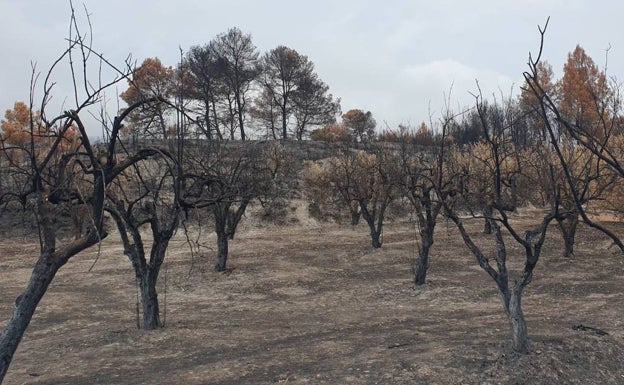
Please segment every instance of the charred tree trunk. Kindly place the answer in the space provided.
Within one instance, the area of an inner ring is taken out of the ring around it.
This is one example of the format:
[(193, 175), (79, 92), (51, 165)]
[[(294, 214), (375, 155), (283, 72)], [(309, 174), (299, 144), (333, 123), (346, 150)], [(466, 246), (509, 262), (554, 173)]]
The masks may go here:
[(0, 335), (0, 383), (1, 383), (7, 371), (13, 356), (28, 326), (38, 304), (42, 298), (55, 275), (66, 260), (56, 261), (49, 256), (43, 256), (40, 257), (35, 266), (29, 282), (26, 288), (20, 296), (16, 299), (14, 311), (6, 326)]
[(217, 139), (221, 141), (223, 140), (223, 134), (221, 133), (221, 129), (219, 123), (219, 119), (218, 119), (216, 103), (214, 97), (211, 101), (212, 109), (213, 113), (213, 117), (212, 119), (214, 123), (214, 128)]
[(237, 226), (245, 212), (246, 208), (250, 202), (250, 198), (243, 198), (234, 211), (232, 208), (232, 202), (222, 202), (216, 203), (213, 207), (213, 211), (215, 223), (215, 232), (217, 235), (217, 261), (214, 267), (214, 272), (221, 272), (225, 271), (227, 267), (228, 249), (228, 241), (234, 238)]
[(226, 266), (228, 255), (228, 234), (224, 231), (217, 230), (217, 261), (214, 267), (214, 272), (222, 272), (226, 270)]
[(369, 226), (370, 230), (371, 239), (371, 243), (373, 248), (381, 248), (382, 244), (383, 218), (384, 220), (385, 205), (383, 204), (380, 206), (378, 215), (376, 215), (376, 209), (374, 206), (371, 213), (368, 209), (364, 200), (360, 200), (359, 202), (362, 216), (365, 220)]
[(143, 273), (139, 281), (139, 285), (141, 294), (142, 308), (142, 316), (141, 329), (146, 330), (154, 330), (162, 326), (160, 319), (159, 305), (156, 287), (158, 273), (153, 270), (155, 269), (147, 268)]
[[(432, 185), (424, 184), (417, 185), (414, 179), (409, 188), (410, 194), (408, 197), (414, 209), (418, 227), (419, 242), (418, 247), (418, 256), (413, 265), (414, 281), (415, 285), (418, 286), (425, 284), (429, 265), (429, 256), (431, 248), (434, 243), (434, 233), (437, 222), (437, 218), (442, 208), (441, 200), (432, 198), (438, 196)], [(437, 182), (441, 185), (441, 181)]]
[(285, 97), (284, 98), (283, 102), (281, 106), (281, 111), (282, 131), (282, 139), (286, 140), (288, 132), (287, 131), (288, 114), (287, 105), (287, 101)]
[(493, 210), (492, 206), (488, 205), (483, 209), (483, 214), (485, 218), (484, 225), (483, 233), (488, 235), (493, 233), (492, 232), (492, 227), (491, 223), (489, 219), (493, 216)]
[(241, 99), (240, 91), (236, 91), (235, 94), (237, 111), (237, 115), (240, 133), (241, 135), (241, 141), (245, 141), (246, 140), (246, 136), (244, 128), (244, 107), (242, 102)]
[(433, 204), (431, 197), (431, 191), (427, 189), (424, 193), (421, 198), (413, 200), (420, 203), (415, 205), (418, 215), (420, 242), (418, 259), (415, 264), (414, 271), (415, 276), (414, 281), (417, 286), (422, 285), (426, 282), (426, 278), (429, 265), (429, 258), (430, 250), (434, 243), (434, 232), (437, 221), (437, 217), (442, 206), (438, 203)]
[(212, 128), (210, 114), (210, 105), (209, 103), (205, 103), (205, 109), (206, 107), (204, 118), (206, 129), (205, 128), (205, 133), (207, 141), (212, 141)]
[(414, 269), (415, 279), (414, 281), (416, 286), (425, 284), (426, 280), (426, 277), (429, 265), (429, 257), (430, 249), (433, 244), (433, 236), (432, 232), (427, 231), (423, 231), (423, 234), (421, 234), (421, 244), (419, 248), (419, 252), (418, 259), (415, 264)]
[(141, 300), (142, 320), (137, 326), (141, 329), (148, 330), (154, 330), (161, 327), (158, 297), (156, 288), (160, 270), (166, 254), (167, 247), (177, 225), (177, 218), (170, 223), (167, 229), (159, 231), (155, 224), (159, 221), (152, 221), (152, 232), (153, 240), (151, 248), (149, 262), (146, 258), (145, 247), (142, 238), (140, 228), (136, 226), (133, 218), (129, 212), (123, 210), (125, 204), (116, 200), (116, 206), (107, 206), (106, 210), (116, 222), (124, 248), (124, 253), (132, 263)]
[(383, 219), (379, 218), (377, 225), (375, 224), (374, 217), (372, 220), (366, 219), (370, 229), (371, 243), (373, 248), (382, 248), (382, 235), (383, 223)]
[(144, 266), (143, 270), (136, 275), (140, 275), (139, 284), (141, 293), (142, 307), (142, 324), (141, 328), (145, 330), (154, 330), (163, 326), (160, 320), (160, 316), (159, 303), (157, 291), (157, 283), (161, 267), (164, 260), (169, 241), (173, 235), (173, 231), (164, 231), (166, 232), (154, 234), (154, 240), (150, 254), (150, 262)]
[(231, 204), (227, 202), (218, 202), (213, 207), (213, 212), (215, 224), (215, 232), (217, 236), (217, 250), (216, 263), (214, 267), (214, 272), (222, 272), (226, 270), (228, 254), (228, 239), (229, 237), (227, 229), (228, 225), (228, 218)]
[(518, 290), (514, 289), (511, 294), (509, 301), (508, 312), (508, 316), (511, 328), (512, 338), (512, 347), (515, 352), (525, 354), (529, 352), (528, 334), (526, 324), (521, 306), (522, 289)]
[[(158, 297), (156, 288), (160, 267), (162, 262), (154, 264), (153, 260), (149, 263), (146, 262), (142, 252), (137, 252), (135, 245), (135, 250), (130, 254), (126, 248), (126, 253), (131, 261), (134, 268), (138, 289), (140, 293), (142, 317), (140, 322), (136, 326), (144, 330), (155, 330), (162, 326), (160, 322), (160, 318)], [(156, 242), (153, 247), (157, 247)], [(154, 254), (154, 249), (151, 253)]]
[(360, 221), (361, 215), (360, 208), (359, 210), (359, 206), (356, 201), (354, 205), (354, 203), (350, 203), (349, 205), (351, 217), (351, 225), (354, 226), (358, 225)]
[(38, 305), (58, 271), (72, 256), (85, 249), (94, 245), (101, 239), (105, 238), (106, 234), (102, 232), (98, 236), (95, 230), (91, 228), (91, 232), (84, 237), (69, 244), (61, 250), (57, 251), (45, 247), (42, 254), (35, 265), (31, 277), (27, 286), (20, 296), (16, 299), (13, 313), (0, 335), (0, 383), (2, 383), (17, 348), (31, 320)]
[(518, 353), (525, 354), (529, 352), (529, 344), (527, 328), (521, 305), (522, 293), (525, 285), (517, 283), (514, 288), (510, 290), (506, 277), (498, 276), (496, 280), (499, 291), (500, 298), (509, 322), (512, 340), (512, 349)]
[(565, 214), (562, 218), (557, 218), (557, 223), (562, 235), (564, 242), (564, 248), (563, 257), (572, 257), (574, 252), (574, 246), (576, 230), (578, 226), (579, 220), (578, 213), (576, 211)]
[(381, 248), (382, 245), (381, 236), (380, 232), (376, 231), (375, 229), (371, 229), (371, 243), (373, 248)]

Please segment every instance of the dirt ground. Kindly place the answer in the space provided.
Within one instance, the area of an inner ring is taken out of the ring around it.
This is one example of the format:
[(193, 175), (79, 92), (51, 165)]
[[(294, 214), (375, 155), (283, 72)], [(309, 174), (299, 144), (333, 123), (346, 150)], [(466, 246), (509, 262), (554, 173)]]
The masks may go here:
[[(508, 325), (493, 282), (478, 267), (450, 223), (440, 222), (432, 255), (428, 285), (413, 287), (410, 264), (416, 253), (415, 231), (407, 222), (387, 225), (382, 250), (371, 250), (365, 224), (354, 228), (303, 220), (288, 226), (264, 225), (247, 220), (230, 246), (230, 268), (227, 273), (212, 273), (213, 250), (192, 257), (182, 234), (172, 242), (159, 283), (159, 296), (166, 323), (165, 329), (147, 332), (136, 329), (136, 288), (131, 266), (112, 234), (101, 246), (99, 258), (96, 248), (73, 258), (57, 276), (38, 309), (13, 360), (4, 384), (477, 384), (624, 384), (624, 257), (616, 253), (603, 235), (581, 226), (574, 259), (560, 257), (561, 238), (554, 227), (523, 301), (531, 344), (531, 354), (519, 357), (510, 351)], [(0, 238), (0, 327), (9, 317), (13, 302), (27, 281), (38, 247), (30, 238)], [(574, 330), (576, 324), (598, 328), (610, 334), (601, 336), (590, 330)], [(524, 213), (517, 220), (531, 221), (532, 213)], [(476, 234), (482, 224), (474, 222), (469, 226)], [(516, 269), (520, 258), (513, 258)]]

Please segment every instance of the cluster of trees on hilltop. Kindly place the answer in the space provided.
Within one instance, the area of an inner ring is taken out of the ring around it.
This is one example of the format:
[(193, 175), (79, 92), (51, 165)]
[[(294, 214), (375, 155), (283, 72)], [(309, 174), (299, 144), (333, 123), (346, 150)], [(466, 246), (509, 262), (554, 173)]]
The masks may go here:
[[(283, 45), (261, 56), (251, 42), (251, 37), (234, 28), (204, 45), (191, 48), (176, 69), (165, 67), (156, 59), (148, 59), (139, 67), (122, 71), (108, 83), (89, 79), (87, 68), (109, 65), (80, 34), (69, 36), (70, 45), (44, 79), (42, 100), (35, 109), (35, 73), (30, 104), (16, 103), (1, 122), (0, 145), (0, 205), (33, 211), (41, 246), (30, 281), (15, 303), (15, 309), (0, 336), (0, 382), (37, 306), (59, 269), (78, 253), (102, 241), (112, 229), (104, 220), (111, 218), (136, 277), (141, 296), (143, 319), (139, 327), (152, 330), (161, 327), (156, 284), (170, 239), (186, 219), (198, 213), (213, 226), (217, 240), (214, 270), (223, 271), (227, 269), (228, 247), (248, 207), (255, 202), (265, 205), (297, 194), (307, 196), (313, 209), (339, 219), (342, 212), (356, 225), (362, 218), (370, 232), (372, 248), (382, 248), (384, 223), (390, 206), (397, 205), (412, 213), (418, 225), (418, 255), (412, 267), (416, 286), (426, 282), (437, 222), (441, 215), (454, 223), (467, 248), (496, 287), (509, 320), (515, 351), (528, 352), (528, 335), (521, 305), (523, 291), (533, 278), (551, 222), (556, 223), (563, 236), (565, 256), (573, 256), (575, 229), (581, 221), (602, 231), (624, 251), (624, 246), (612, 231), (591, 219), (590, 210), (618, 207), (624, 179), (623, 152), (624, 135), (619, 90), (578, 46), (570, 55), (561, 80), (554, 82), (550, 67), (538, 57), (530, 61), (522, 93), (517, 99), (487, 100), (477, 91), (474, 105), (461, 112), (446, 111), (443, 116), (414, 130), (406, 126), (378, 134), (371, 111), (347, 110), (338, 124), (339, 104), (313, 70), (310, 60)], [(129, 105), (110, 118), (103, 113), (100, 123), (106, 132), (103, 144), (93, 144), (87, 133), (89, 107), (104, 105), (104, 91), (130, 78), (128, 89), (120, 96)], [(338, 142), (334, 156), (305, 165), (298, 164), (281, 141), (249, 141), (251, 134), (271, 139), (302, 138)], [(53, 87), (51, 75), (55, 67), (65, 64), (72, 70), (75, 101), (69, 110), (54, 114), (49, 105)], [(482, 219), (493, 253), (478, 244), (464, 224), (466, 217)], [(524, 228), (512, 217), (516, 209), (530, 203), (541, 209), (530, 227)], [(70, 241), (58, 218), (67, 213), (82, 213), (81, 228)], [(514, 278), (507, 262), (512, 253), (519, 253), (524, 263)], [(71, 32), (78, 30), (73, 15)]]
[[(181, 106), (193, 119), (195, 124), (189, 128), (195, 137), (210, 140), (261, 138), (283, 139), (292, 138), (302, 139), (307, 137), (312, 129), (332, 123), (340, 113), (340, 99), (334, 97), (329, 91), (329, 86), (322, 81), (316, 73), (312, 61), (292, 48), (279, 46), (261, 55), (253, 43), (251, 35), (243, 33), (239, 28), (233, 28), (220, 34), (206, 44), (191, 47), (175, 68), (164, 66), (158, 58), (147, 58), (133, 73), (129, 88), (120, 95), (128, 105), (149, 97), (177, 98), (185, 100)], [(175, 112), (175, 107), (160, 104), (151, 109), (134, 112), (126, 129), (126, 134), (141, 137), (170, 138)]]

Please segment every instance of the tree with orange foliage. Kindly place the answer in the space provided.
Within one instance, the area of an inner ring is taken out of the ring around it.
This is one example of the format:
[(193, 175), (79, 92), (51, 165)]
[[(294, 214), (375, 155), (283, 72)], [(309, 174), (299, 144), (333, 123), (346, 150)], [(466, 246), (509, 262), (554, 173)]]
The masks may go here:
[(168, 96), (171, 92), (171, 82), (174, 72), (172, 68), (163, 66), (159, 58), (146, 58), (141, 65), (134, 70), (132, 79), (129, 83), (129, 88), (121, 94), (122, 99), (128, 103), (140, 100), (143, 98), (157, 96)]
[[(5, 115), (5, 119), (0, 120), (0, 157), (9, 161), (9, 164), (16, 166), (22, 165), (32, 157), (39, 158), (45, 155), (55, 141), (55, 137), (59, 134), (59, 127), (51, 126), (46, 125), (42, 120), (40, 112), (31, 110), (24, 102), (19, 101), (14, 103), (14, 108), (6, 110)], [(78, 130), (74, 125), (69, 125), (64, 131), (61, 140), (58, 144), (57, 155), (66, 152), (71, 149), (71, 144), (77, 140)]]
[(356, 142), (363, 143), (373, 140), (375, 136), (375, 132), (376, 122), (370, 111), (365, 112), (359, 109), (351, 109), (342, 115), (343, 124), (350, 133)]
[(600, 110), (596, 105), (596, 100), (606, 100), (610, 92), (605, 73), (598, 68), (592, 59), (581, 46), (577, 45), (575, 49), (569, 54), (563, 69), (563, 76), (557, 84), (558, 91), (560, 99), (559, 108), (563, 118), (591, 134), (602, 136), (600, 125), (603, 116)]
[(415, 144), (426, 146), (432, 145), (434, 141), (434, 135), (425, 122), (422, 121), (414, 135), (413, 140)]
[[(129, 87), (120, 96), (128, 105), (132, 105), (141, 101), (153, 98), (165, 100), (169, 98), (173, 91), (174, 71), (171, 67), (165, 67), (158, 58), (146, 58), (142, 64), (133, 71), (132, 79), (128, 81)], [(134, 112), (130, 118), (130, 126), (125, 128), (125, 135), (135, 138), (144, 137), (153, 138), (153, 137), (166, 139), (169, 137), (171, 124), (169, 117), (171, 110), (168, 106), (163, 103), (155, 103)]]
[(29, 144), (31, 137), (30, 132), (31, 121), (37, 121), (37, 114), (31, 115), (31, 109), (23, 102), (19, 101), (14, 104), (13, 109), (6, 110), (4, 118), (0, 123), (2, 141), (8, 145), (12, 145), (24, 148)]
[(310, 135), (310, 139), (318, 141), (335, 142), (346, 142), (349, 138), (349, 134), (343, 125), (339, 124), (329, 124), (323, 127), (312, 131)]
[(384, 142), (399, 143), (403, 144), (406, 143), (414, 143), (415, 133), (412, 127), (407, 125), (399, 124), (398, 129), (387, 129), (382, 132), (378, 137), (380, 141)]
[(25, 103), (21, 102), (16, 102), (13, 109), (6, 110), (5, 119), (0, 121), (0, 162), (6, 160), (11, 165), (15, 166), (27, 162), (32, 152), (31, 146), (31, 138), (36, 139), (30, 134), (31, 122), (37, 118), (31, 115), (31, 111)]
[[(540, 61), (534, 64), (532, 75), (526, 77), (525, 85), (519, 99), (530, 127), (540, 141), (551, 141), (553, 155), (557, 155), (561, 160), (557, 169), (556, 191), (561, 203), (559, 213), (555, 218), (564, 240), (564, 257), (573, 256), (576, 229), (581, 216), (574, 195), (582, 206), (598, 199), (610, 183), (610, 176), (604, 175), (604, 166), (591, 152), (579, 147), (574, 134), (566, 126), (574, 127), (576, 131), (600, 140), (608, 138), (610, 127), (606, 131), (603, 123), (610, 120), (607, 105), (613, 94), (607, 82), (605, 73), (599, 70), (593, 61), (578, 44), (573, 51), (569, 53), (562, 78), (554, 84), (552, 80), (552, 69), (548, 63)], [(544, 99), (550, 100), (555, 109), (546, 108), (542, 110)]]
[(558, 88), (562, 95), (558, 98), (555, 92), (549, 92), (540, 75), (539, 71), (547, 22), (544, 28), (539, 27), (540, 39), (540, 48), (536, 57), (529, 57), (529, 70), (524, 73), (525, 83), (538, 102), (540, 117), (545, 127), (547, 136), (561, 168), (564, 182), (567, 186), (567, 193), (573, 204), (572, 209), (587, 225), (600, 231), (609, 237), (620, 250), (624, 252), (624, 244), (616, 234), (600, 223), (592, 220), (586, 213), (585, 189), (578, 188), (578, 177), (574, 175), (573, 166), (566, 157), (566, 141), (561, 141), (561, 136), (566, 136), (573, 147), (581, 147), (591, 153), (596, 159), (597, 165), (603, 162), (608, 166), (602, 168), (620, 177), (624, 177), (624, 164), (614, 143), (623, 126), (619, 88), (610, 85), (604, 71), (599, 71), (593, 61), (579, 45), (568, 56), (568, 60), (565, 65), (563, 78), (558, 84)]
[[(543, 86), (543, 93), (552, 94), (557, 91), (553, 79), (553, 73), (552, 66), (546, 61), (541, 61), (536, 67), (536, 75)], [(539, 98), (531, 90), (525, 82), (525, 84), (521, 91), (519, 98), (522, 105), (530, 109), (535, 110), (539, 108)]]

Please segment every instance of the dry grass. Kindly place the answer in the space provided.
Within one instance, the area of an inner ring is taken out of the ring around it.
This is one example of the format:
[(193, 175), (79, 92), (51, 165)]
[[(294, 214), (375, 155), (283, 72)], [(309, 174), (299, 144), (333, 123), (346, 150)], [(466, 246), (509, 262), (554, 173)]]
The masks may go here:
[[(191, 257), (181, 235), (172, 243), (160, 281), (160, 300), (164, 305), (166, 276), (166, 328), (148, 333), (136, 329), (136, 292), (132, 269), (113, 235), (102, 244), (100, 259), (93, 271), (87, 272), (96, 257), (96, 250), (76, 256), (61, 270), (36, 313), (5, 380), (6, 384), (496, 384), (624, 384), (624, 325), (622, 320), (624, 259), (609, 248), (606, 238), (582, 226), (574, 259), (560, 257), (560, 238), (554, 227), (532, 283), (526, 291), (524, 305), (531, 341), (532, 354), (520, 357), (509, 352), (507, 323), (493, 283), (476, 265), (450, 224), (440, 223), (432, 255), (429, 284), (415, 289), (411, 282), (410, 263), (415, 254), (414, 232), (407, 223), (387, 226), (382, 250), (370, 250), (365, 225), (356, 228), (320, 225), (310, 220), (291, 226), (245, 225), (231, 244), (230, 272), (226, 274), (212, 273), (212, 254)], [(28, 239), (3, 239), (0, 243), (0, 312), (3, 320), (9, 317), (13, 301), (27, 281), (38, 246)], [(571, 328), (579, 323), (608, 331), (607, 337)], [(525, 213), (518, 220), (531, 221), (532, 213)], [(477, 232), (482, 224), (474, 222), (470, 228)]]

